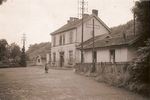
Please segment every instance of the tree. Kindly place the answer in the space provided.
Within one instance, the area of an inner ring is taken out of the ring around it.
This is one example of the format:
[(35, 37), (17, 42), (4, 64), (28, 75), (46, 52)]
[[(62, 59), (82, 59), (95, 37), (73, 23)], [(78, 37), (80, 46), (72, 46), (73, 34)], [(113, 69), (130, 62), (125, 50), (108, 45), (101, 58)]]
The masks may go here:
[(22, 67), (26, 67), (26, 58), (25, 47), (23, 46), (21, 54), (21, 57), (20, 64)]
[(6, 40), (5, 39), (1, 39), (0, 42), (0, 61), (6, 60), (7, 56), (7, 48), (8, 44)]
[(15, 43), (13, 43), (9, 46), (10, 52), (10, 58), (14, 60), (13, 61), (16, 63), (19, 63), (20, 59), (21, 53), (20, 47)]
[(131, 65), (129, 67), (130, 76), (129, 85), (130, 83), (133, 89), (131, 90), (137, 91), (146, 95), (150, 96), (150, 64), (150, 27), (150, 11), (149, 13), (150, 7), (150, 1), (148, 0), (140, 0), (135, 3), (135, 7), (133, 9), (134, 14), (135, 12), (136, 19), (139, 23), (137, 27), (138, 29), (137, 33), (140, 34), (141, 37), (139, 46), (143, 46), (139, 48), (137, 57), (135, 59)]
[(7, 0), (0, 0), (0, 5), (4, 2)]
[(150, 1), (148, 0), (140, 0), (139, 2), (138, 0), (135, 4), (134, 8), (133, 9), (134, 14), (135, 12), (136, 21), (138, 21), (139, 22), (138, 29), (141, 29), (137, 31), (139, 32), (137, 33), (141, 34), (142, 38), (142, 42), (146, 41), (149, 37), (150, 39), (150, 10), (149, 12), (150, 8)]

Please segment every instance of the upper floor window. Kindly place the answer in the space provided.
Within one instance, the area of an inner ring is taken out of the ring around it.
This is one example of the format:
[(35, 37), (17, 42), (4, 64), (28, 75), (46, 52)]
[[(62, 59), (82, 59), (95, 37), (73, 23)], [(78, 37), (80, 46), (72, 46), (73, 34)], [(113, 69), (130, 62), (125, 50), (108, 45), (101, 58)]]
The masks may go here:
[(63, 34), (63, 44), (65, 44), (65, 34)]
[(69, 62), (68, 63), (72, 65), (73, 63), (73, 51), (71, 51), (73, 50), (69, 51)]
[(56, 62), (56, 53), (54, 51), (53, 56), (53, 62)]
[(62, 35), (60, 35), (59, 44), (62, 45)]
[(69, 38), (69, 43), (73, 43), (73, 31), (70, 31)]
[(57, 37), (53, 36), (53, 46), (56, 46), (56, 38)]

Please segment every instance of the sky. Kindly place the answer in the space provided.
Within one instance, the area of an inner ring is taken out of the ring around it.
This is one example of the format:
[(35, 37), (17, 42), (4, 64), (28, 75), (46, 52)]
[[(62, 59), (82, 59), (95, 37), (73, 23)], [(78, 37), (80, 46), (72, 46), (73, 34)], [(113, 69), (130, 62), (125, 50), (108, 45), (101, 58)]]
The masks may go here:
[[(7, 40), (9, 44), (14, 42), (21, 46), (22, 46), (22, 44), (21, 39), (23, 34), (26, 34), (26, 43), (28, 48), (30, 44), (33, 44), (43, 42), (50, 42), (51, 38), (50, 33), (54, 31), (63, 25), (66, 24), (69, 17), (77, 17), (78, 15), (78, 0), (7, 0), (7, 2), (3, 3), (0, 7), (0, 39), (4, 39), (3, 38)], [(134, 0), (87, 0), (88, 4), (88, 11), (87, 13), (91, 14), (92, 9), (97, 9), (99, 12), (99, 17), (110, 27), (116, 26), (122, 24), (123, 24), (132, 19), (133, 19), (133, 15), (131, 10), (134, 5)]]

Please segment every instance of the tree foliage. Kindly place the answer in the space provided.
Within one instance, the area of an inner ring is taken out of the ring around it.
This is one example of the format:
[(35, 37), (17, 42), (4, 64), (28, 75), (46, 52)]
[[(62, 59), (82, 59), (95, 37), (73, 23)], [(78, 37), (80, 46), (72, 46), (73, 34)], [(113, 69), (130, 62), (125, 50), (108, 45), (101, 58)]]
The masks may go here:
[(17, 65), (18, 66), (20, 62), (21, 56), (21, 51), (19, 46), (15, 43), (13, 43), (9, 45), (5, 39), (0, 39), (0, 62), (3, 64), (7, 64), (9, 66), (10, 65), (11, 67), (11, 64)]
[(139, 30), (137, 31), (139, 35), (140, 33), (141, 38), (140, 40), (141, 44), (138, 46), (143, 46), (138, 49), (138, 55), (130, 66), (129, 65), (130, 71), (129, 69), (131, 77), (129, 81), (129, 85), (131, 90), (139, 92), (145, 94), (143, 95), (148, 95), (150, 96), (150, 64), (150, 11), (149, 13), (150, 7), (150, 1), (148, 0), (140, 0), (135, 3), (135, 7), (133, 9), (134, 14), (135, 12), (136, 20), (139, 24), (137, 27)]
[(6, 40), (5, 39), (1, 39), (0, 42), (0, 61), (5, 60), (7, 57), (7, 48), (8, 44)]
[(123, 35), (125, 33), (127, 35), (134, 35), (133, 30), (133, 26), (134, 28), (133, 23), (134, 23), (133, 20), (131, 20), (126, 23), (125, 24), (114, 27), (111, 28), (111, 34), (116, 35)]
[(27, 51), (27, 55), (28, 55), (30, 60), (31, 60), (35, 57), (39, 55), (41, 55), (43, 57), (47, 54), (45, 53), (50, 53), (51, 45), (51, 43), (49, 42), (44, 42), (46, 43), (42, 43), (30, 45), (29, 49)]
[(9, 47), (10, 54), (10, 58), (13, 59), (14, 62), (19, 62), (20, 60), (21, 52), (20, 48), (16, 43), (12, 43)]
[(4, 2), (7, 0), (0, 0), (0, 5)]
[(21, 56), (20, 64), (22, 67), (26, 67), (27, 66), (26, 61), (26, 56), (25, 49), (24, 45), (22, 49)]
[(139, 32), (137, 33), (141, 34), (142, 38), (142, 40), (143, 42), (149, 38), (150, 38), (150, 1), (148, 0), (139, 0), (141, 1), (137, 1), (135, 4), (134, 8), (133, 9), (133, 13), (135, 13), (137, 23), (138, 21), (139, 23), (138, 29), (141, 29), (137, 31)]

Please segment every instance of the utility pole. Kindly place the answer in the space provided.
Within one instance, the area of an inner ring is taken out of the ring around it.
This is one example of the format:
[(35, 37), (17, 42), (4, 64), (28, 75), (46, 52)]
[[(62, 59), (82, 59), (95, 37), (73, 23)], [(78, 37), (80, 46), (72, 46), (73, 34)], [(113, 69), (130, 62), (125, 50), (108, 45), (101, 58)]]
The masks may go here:
[(84, 35), (84, 13), (87, 12), (88, 12), (88, 2), (85, 0), (80, 0), (82, 1), (79, 0), (79, 6), (78, 17), (80, 18), (81, 16), (82, 26), (80, 27), (82, 27), (81, 31), (82, 29), (81, 34), (81, 63), (85, 62), (84, 61), (83, 53), (83, 49)]
[(135, 23), (136, 25), (135, 20), (135, 11), (133, 15), (134, 21), (134, 37), (136, 34), (136, 30)]
[(84, 28), (84, 21), (83, 23), (84, 15), (84, 8), (85, 10), (84, 6), (84, 2), (85, 4), (84, 0), (82, 0), (82, 9), (81, 7), (82, 11), (82, 29), (81, 42), (81, 63), (83, 63), (83, 40)]
[(95, 29), (94, 25), (95, 25), (94, 19), (92, 20), (93, 24), (93, 31), (92, 32), (93, 42), (92, 55), (92, 61), (93, 65), (92, 70), (91, 72), (95, 72), (95, 68), (96, 69), (95, 67), (96, 59), (96, 55), (95, 51), (96, 53), (95, 48)]
[(23, 34), (22, 40), (23, 44), (22, 52), (21, 55), (21, 59), (20, 63), (22, 67), (26, 67), (26, 60), (25, 47), (26, 38), (26, 34)]
[[(136, 30), (135, 23), (136, 25), (135, 20), (135, 12), (133, 10), (133, 21), (134, 27), (133, 31), (134, 33), (134, 37), (136, 34)], [(135, 3), (135, 1), (133, 0), (134, 5)]]

